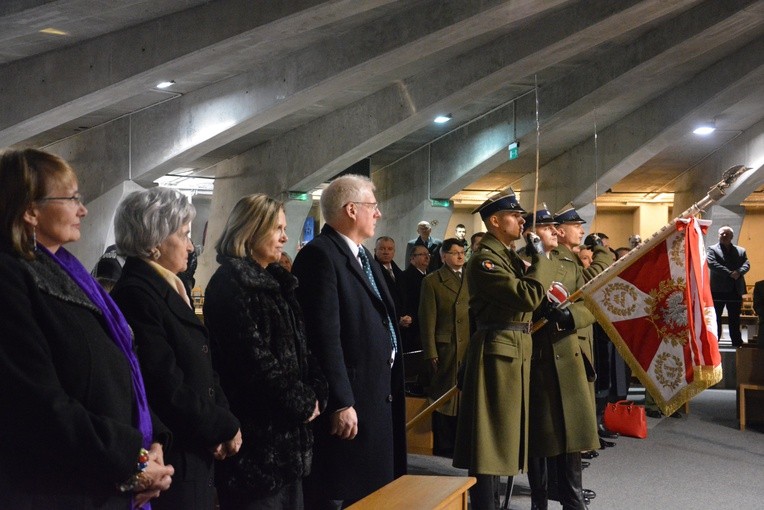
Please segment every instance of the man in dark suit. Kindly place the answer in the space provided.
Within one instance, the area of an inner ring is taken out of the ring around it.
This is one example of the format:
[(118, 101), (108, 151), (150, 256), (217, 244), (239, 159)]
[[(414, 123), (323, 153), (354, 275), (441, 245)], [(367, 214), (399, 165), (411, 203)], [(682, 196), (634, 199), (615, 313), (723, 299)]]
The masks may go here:
[(408, 327), (411, 322), (411, 317), (402, 317), (402, 280), (403, 272), (394, 261), (394, 259), (396, 249), (395, 242), (390, 236), (382, 236), (377, 238), (374, 251), (374, 258), (380, 265), (383, 270), (382, 274), (393, 299), (399, 324), (399, 327)]
[(422, 220), (418, 224), (417, 229), (418, 237), (407, 242), (406, 259), (409, 260), (415, 246), (425, 246), (430, 254), (430, 258), (427, 272), (431, 272), (441, 267), (443, 263), (440, 254), (440, 248), (442, 244), (442, 240), (431, 237), (432, 228), (430, 222)]
[(707, 250), (707, 261), (710, 273), (710, 283), (716, 316), (718, 338), (721, 338), (722, 323), (721, 319), (724, 308), (727, 307), (730, 338), (734, 347), (739, 347), (743, 344), (740, 328), (740, 319), (742, 304), (742, 297), (746, 292), (745, 274), (750, 268), (745, 249), (731, 243), (735, 233), (730, 226), (724, 225), (719, 230), (719, 243), (710, 246)]
[(408, 352), (416, 350), (420, 350), (422, 346), (419, 340), (419, 326), (417, 320), (419, 301), (422, 281), (427, 273), (427, 269), (430, 259), (430, 255), (426, 247), (419, 245), (413, 249), (410, 257), (408, 267), (403, 272), (401, 281), (402, 301), (402, 313), (412, 318), (411, 325), (404, 333), (404, 352)]
[(368, 178), (356, 175), (344, 175), (333, 181), (323, 192), (320, 203), (326, 223), (320, 235), (300, 250), (294, 262), (293, 273), (299, 279), (298, 296), (304, 315), (309, 346), (319, 360), (329, 385), (328, 407), (316, 421), (313, 471), (306, 481), (306, 509), (338, 509), (360, 499), (406, 472), (405, 409), (401, 351), (393, 301), (386, 284), (381, 269), (361, 243), (374, 235), (376, 221), (381, 217), (374, 194), (374, 186)]
[(406, 391), (412, 396), (424, 396), (424, 387), (429, 384), (429, 368), (423, 357), (418, 318), (418, 311), (422, 281), (427, 273), (430, 260), (430, 253), (424, 245), (416, 245), (412, 250), (407, 269), (403, 271), (401, 284), (402, 298), (402, 313), (411, 319), (408, 326), (403, 329), (403, 346), (406, 357), (405, 377), (407, 384)]

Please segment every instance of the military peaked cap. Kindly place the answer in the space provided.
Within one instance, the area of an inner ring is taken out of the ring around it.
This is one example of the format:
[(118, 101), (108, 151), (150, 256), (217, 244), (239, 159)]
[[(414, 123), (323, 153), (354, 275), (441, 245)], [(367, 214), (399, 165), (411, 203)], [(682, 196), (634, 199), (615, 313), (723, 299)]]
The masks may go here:
[(484, 221), (488, 219), (493, 214), (500, 211), (513, 211), (525, 214), (526, 212), (520, 205), (513, 191), (510, 189), (508, 192), (495, 195), (496, 196), (490, 198), (471, 212), (474, 214), (479, 212)]
[(557, 223), (562, 224), (569, 223), (582, 224), (587, 222), (581, 218), (571, 203), (568, 203), (562, 210), (558, 212), (554, 215), (554, 219)]
[[(542, 202), (541, 208), (536, 211), (535, 218), (535, 224), (540, 226), (543, 225), (554, 225), (558, 224), (551, 212), (547, 208), (546, 204)], [(532, 214), (528, 213), (523, 217), (525, 221), (526, 228), (531, 228), (533, 224), (533, 220), (534, 218)]]

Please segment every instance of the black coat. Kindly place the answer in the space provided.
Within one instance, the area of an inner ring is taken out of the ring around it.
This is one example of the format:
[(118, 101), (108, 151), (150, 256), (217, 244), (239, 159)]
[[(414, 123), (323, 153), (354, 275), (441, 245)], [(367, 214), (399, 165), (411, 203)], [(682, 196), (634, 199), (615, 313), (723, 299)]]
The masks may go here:
[(238, 455), (219, 464), (217, 471), (218, 489), (235, 498), (256, 498), (277, 492), (285, 485), (307, 476), (311, 471), (313, 437), (310, 424), (304, 423), (312, 416), (317, 399), (323, 410), (326, 402), (326, 382), (315, 359), (307, 348), (302, 315), (294, 294), (297, 281), (289, 272), (276, 263), (263, 269), (251, 260), (219, 257), (220, 266), (212, 277), (206, 289), (204, 309), (205, 321), (210, 331), (213, 345), (213, 362), (220, 375), (222, 385), (229, 399), (232, 410), (242, 421), (243, 446)]
[(134, 332), (138, 355), (150, 406), (173, 433), (173, 446), (165, 455), (165, 461), (176, 467), (172, 488), (156, 502), (157, 508), (210, 509), (214, 503), (214, 491), (211, 485), (213, 462), (211, 448), (234, 437), (239, 428), (239, 422), (228, 409), (228, 403), (212, 368), (206, 329), (196, 316), (193, 310), (154, 268), (138, 258), (128, 258), (122, 271), (120, 279), (111, 294), (123, 312)]
[(403, 330), (404, 338), (404, 352), (418, 351), (422, 349), (422, 343), (420, 337), (420, 327), (418, 319), (418, 312), (422, 285), (425, 275), (414, 266), (411, 263), (402, 274), (401, 289), (403, 306), (402, 315), (408, 315), (412, 318), (412, 322), (410, 326)]
[[(107, 332), (102, 313), (87, 297), (77, 284), (50, 258), (41, 254), (30, 263), (7, 253), (0, 253), (0, 388), (0, 450), (0, 507), (17, 509), (129, 509), (130, 497), (117, 494), (115, 486), (135, 474), (137, 457), (142, 444), (141, 434), (134, 425), (133, 396), (129, 362)], [(154, 434), (166, 443), (168, 431), (155, 419)]]
[(392, 318), (397, 319), (403, 315), (403, 297), (402, 284), (403, 272), (395, 262), (391, 260), (391, 266), (394, 277), (390, 275), (390, 272), (382, 266), (375, 256), (375, 260), (380, 264), (381, 271), (393, 301), (396, 312), (396, 316)]
[[(371, 261), (372, 272), (383, 299), (376, 296), (357, 259), (341, 236), (330, 225), (325, 225), (320, 235), (300, 250), (294, 262), (293, 272), (299, 280), (298, 297), (305, 313), (309, 345), (320, 361), (329, 385), (329, 401), (327, 411), (318, 418), (316, 426), (315, 468), (312, 485), (319, 484), (331, 499), (353, 500), (363, 497), (406, 472), (405, 421), (405, 402), (403, 390), (403, 366), (400, 347), (391, 370), (390, 362), (391, 346), (386, 320), (395, 316), (394, 306), (378, 264)], [(358, 435), (352, 440), (342, 440), (329, 433), (330, 413), (354, 405), (358, 419)]]
[[(743, 247), (735, 245), (731, 245), (728, 252), (725, 252), (720, 243), (707, 247), (707, 262), (710, 274), (710, 283), (712, 294), (722, 294), (742, 296), (747, 292), (746, 282), (744, 275), (750, 270), (750, 264), (747, 257), (746, 251)], [(730, 278), (730, 274), (734, 271), (738, 271), (740, 275), (737, 279)]]

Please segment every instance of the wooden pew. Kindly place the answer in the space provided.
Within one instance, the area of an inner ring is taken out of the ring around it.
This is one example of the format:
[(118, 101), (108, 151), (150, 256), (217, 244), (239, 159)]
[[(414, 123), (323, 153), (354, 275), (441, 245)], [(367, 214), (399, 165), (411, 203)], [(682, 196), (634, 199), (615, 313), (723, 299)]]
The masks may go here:
[(406, 509), (429, 510), (467, 510), (467, 490), (476, 483), (475, 477), (436, 476), (404, 475), (350, 506), (348, 510), (397, 510)]

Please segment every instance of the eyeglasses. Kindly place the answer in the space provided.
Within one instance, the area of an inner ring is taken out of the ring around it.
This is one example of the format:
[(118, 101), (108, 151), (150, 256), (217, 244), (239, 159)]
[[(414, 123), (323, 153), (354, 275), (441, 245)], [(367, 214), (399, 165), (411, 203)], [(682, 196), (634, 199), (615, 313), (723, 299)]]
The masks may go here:
[(64, 200), (69, 201), (78, 207), (83, 204), (85, 199), (83, 195), (78, 192), (73, 195), (69, 197), (46, 197), (36, 200), (39, 202), (54, 200)]
[(357, 205), (363, 205), (369, 207), (372, 211), (377, 212), (379, 211), (379, 206), (377, 202), (364, 202), (352, 201), (347, 203), (353, 203)]
[(430, 257), (432, 255), (429, 253), (417, 253), (412, 255), (415, 257), (420, 256), (422, 256)]
[(456, 251), (454, 252), (450, 251), (448, 252), (443, 252), (446, 254), (454, 256), (465, 256), (465, 252), (463, 251)]

